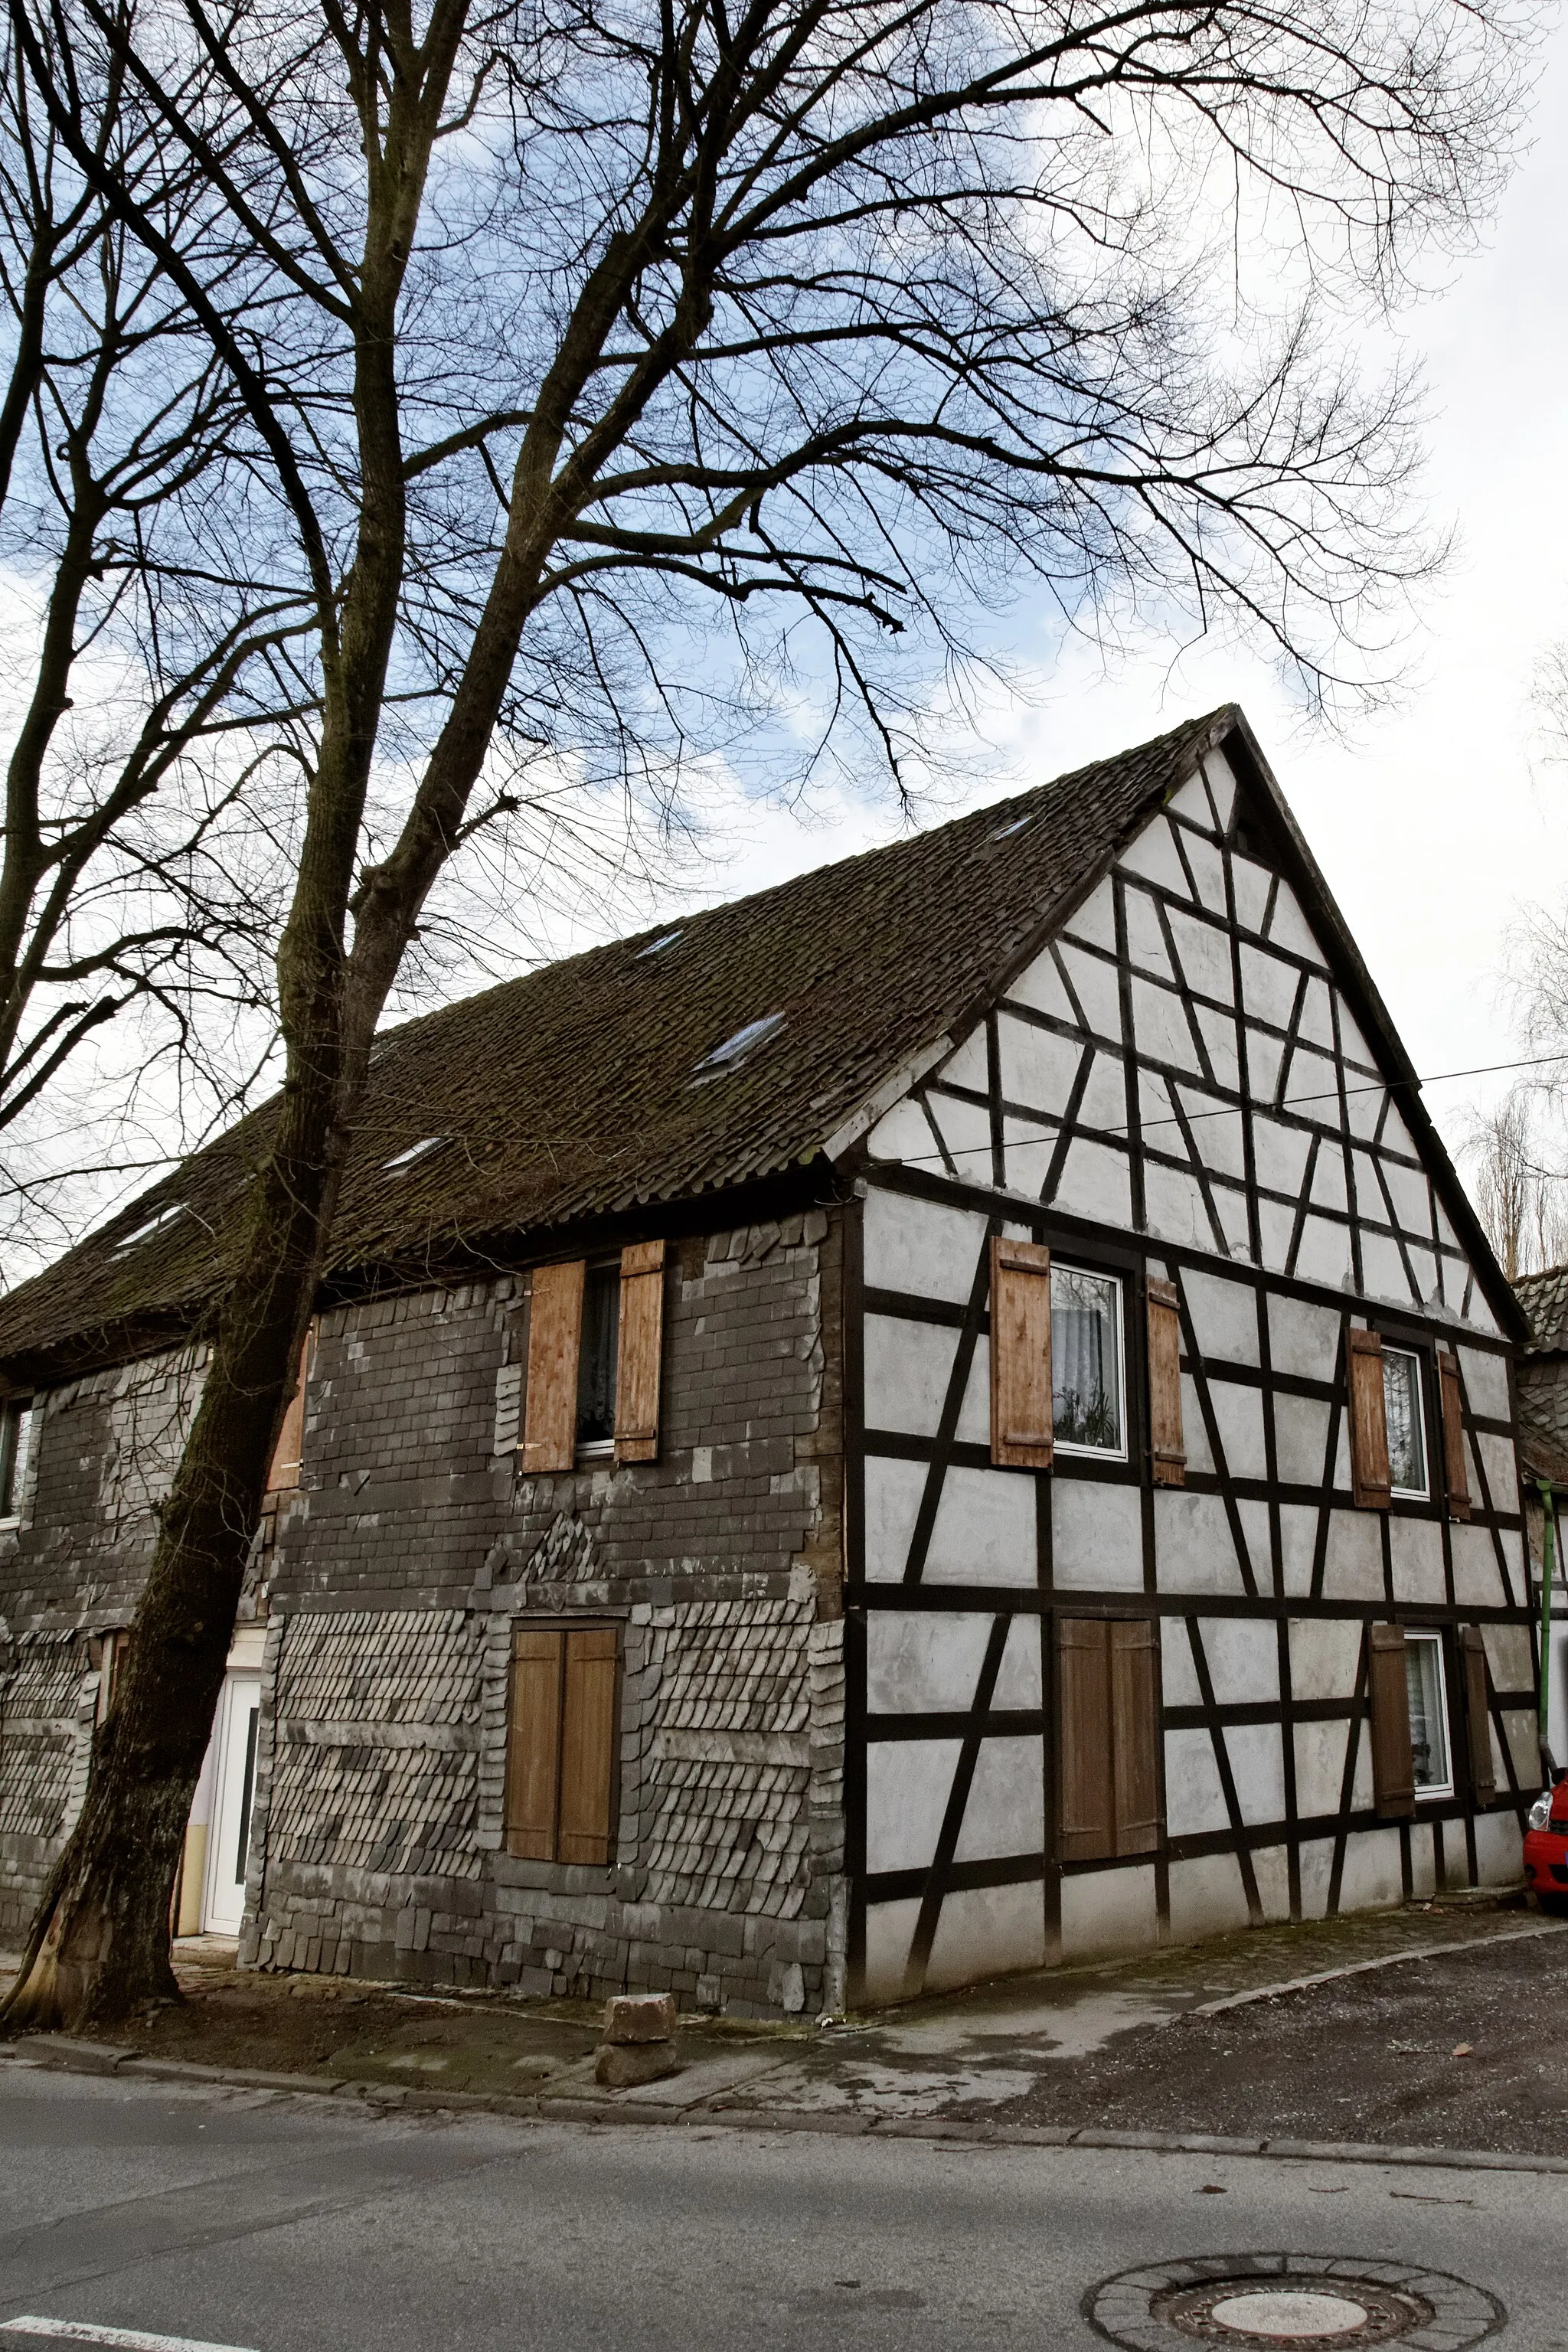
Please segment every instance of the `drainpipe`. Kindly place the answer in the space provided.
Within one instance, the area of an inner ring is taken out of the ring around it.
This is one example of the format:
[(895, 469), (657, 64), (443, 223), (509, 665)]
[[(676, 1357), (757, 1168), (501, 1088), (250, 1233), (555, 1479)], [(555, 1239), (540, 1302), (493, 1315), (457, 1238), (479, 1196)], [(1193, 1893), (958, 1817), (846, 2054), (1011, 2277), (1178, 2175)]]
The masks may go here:
[(1552, 1588), (1556, 1570), (1554, 1506), (1553, 1490), (1549, 1481), (1539, 1476), (1536, 1481), (1543, 1513), (1542, 1541), (1542, 1573), (1538, 1711), (1538, 1739), (1543, 1757), (1549, 1758), (1550, 1639), (1552, 1625)]

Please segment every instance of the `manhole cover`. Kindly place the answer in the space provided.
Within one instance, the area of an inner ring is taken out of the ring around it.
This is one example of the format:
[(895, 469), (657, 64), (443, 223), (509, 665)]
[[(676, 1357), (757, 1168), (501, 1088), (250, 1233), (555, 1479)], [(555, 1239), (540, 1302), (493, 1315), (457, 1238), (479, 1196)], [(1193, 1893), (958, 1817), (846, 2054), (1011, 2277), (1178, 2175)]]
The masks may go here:
[(1494, 2297), (1459, 2279), (1405, 2264), (1326, 2255), (1250, 2253), (1206, 2257), (1143, 2266), (1109, 2279), (1085, 2295), (1082, 2309), (1100, 2335), (1133, 2352), (1171, 2352), (1194, 2341), (1244, 2352), (1281, 2352), (1281, 2347), (1320, 2345), (1327, 2351), (1405, 2341), (1416, 2352), (1461, 2352), (1498, 2329), (1506, 2315)]

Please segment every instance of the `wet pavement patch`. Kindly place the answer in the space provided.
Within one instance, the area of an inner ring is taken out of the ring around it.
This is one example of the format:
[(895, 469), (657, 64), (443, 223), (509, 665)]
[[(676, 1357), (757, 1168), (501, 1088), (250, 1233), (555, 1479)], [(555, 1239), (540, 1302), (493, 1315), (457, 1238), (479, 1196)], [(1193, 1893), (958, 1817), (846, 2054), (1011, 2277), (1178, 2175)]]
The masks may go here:
[(1348, 2347), (1398, 2343), (1419, 2352), (1462, 2352), (1500, 2329), (1507, 2315), (1494, 2295), (1461, 2279), (1407, 2264), (1351, 2256), (1267, 2252), (1199, 2257), (1123, 2271), (1089, 2292), (1080, 2307), (1099, 2335), (1130, 2352), (1173, 2352), (1194, 2342), (1235, 2347), (1235, 2352), (1269, 2352), (1292, 2344)]

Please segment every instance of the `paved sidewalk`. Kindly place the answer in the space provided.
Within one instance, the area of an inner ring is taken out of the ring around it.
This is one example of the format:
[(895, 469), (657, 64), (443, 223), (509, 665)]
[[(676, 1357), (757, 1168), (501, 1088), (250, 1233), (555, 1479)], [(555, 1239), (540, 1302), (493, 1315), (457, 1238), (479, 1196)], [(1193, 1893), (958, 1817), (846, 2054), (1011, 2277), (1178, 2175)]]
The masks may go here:
[(99, 2053), (38, 2038), (12, 2047), (18, 2057), (154, 2073), (238, 2069), (254, 2084), (360, 2094), (384, 2105), (525, 2107), (530, 2112), (723, 2116), (813, 2128), (939, 2128), (1223, 2136), (1239, 2141), (1291, 2139), (1500, 2151), (1568, 2160), (1568, 1944), (1564, 1927), (1508, 1901), (1454, 1899), (1339, 1921), (1273, 1927), (1107, 1964), (1043, 1972), (828, 2025), (683, 2020), (680, 2072), (633, 2093), (602, 2094), (592, 2082), (598, 2005), (527, 2001), (495, 1993), (431, 1994), (344, 1980), (237, 1973), (231, 1947), (205, 1938), (176, 1948), (184, 2004), (154, 2011)]

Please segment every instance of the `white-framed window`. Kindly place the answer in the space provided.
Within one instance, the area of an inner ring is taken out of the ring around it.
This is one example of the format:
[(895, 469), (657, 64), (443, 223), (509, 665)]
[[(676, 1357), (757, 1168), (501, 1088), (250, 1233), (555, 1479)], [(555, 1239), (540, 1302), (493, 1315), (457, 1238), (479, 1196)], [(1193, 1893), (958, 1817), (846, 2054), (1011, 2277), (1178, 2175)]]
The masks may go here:
[(1393, 1496), (1426, 1499), (1429, 1494), (1420, 1358), (1413, 1351), (1384, 1345), (1382, 1355), (1390, 1487)]
[(28, 1462), (36, 1427), (36, 1412), (32, 1400), (11, 1400), (0, 1408), (0, 1525), (15, 1523), (20, 1514)]
[(1053, 1258), (1050, 1268), (1053, 1443), (1059, 1452), (1125, 1460), (1127, 1454), (1122, 1322), (1122, 1284), (1119, 1278), (1062, 1265)]
[(1442, 1637), (1436, 1630), (1405, 1629), (1405, 1661), (1408, 1699), (1415, 1793), (1417, 1799), (1452, 1796), (1454, 1788)]

